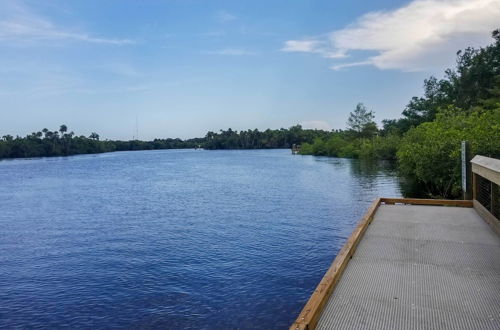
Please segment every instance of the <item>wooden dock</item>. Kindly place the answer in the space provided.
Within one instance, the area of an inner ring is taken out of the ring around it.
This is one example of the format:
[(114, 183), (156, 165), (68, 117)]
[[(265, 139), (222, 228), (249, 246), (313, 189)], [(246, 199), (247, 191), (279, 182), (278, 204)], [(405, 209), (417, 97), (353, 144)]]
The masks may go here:
[[(379, 198), (373, 203), (339, 253), (298, 317), (291, 329), (500, 329), (500, 223), (497, 218), (498, 188), (500, 181), (499, 160), (482, 159), (479, 164), (473, 162), (474, 182), (474, 199), (458, 201), (447, 200), (403, 199)], [(489, 202), (481, 201), (483, 193), (477, 183), (486, 178), (489, 183)], [(487, 164), (488, 172), (482, 167)]]

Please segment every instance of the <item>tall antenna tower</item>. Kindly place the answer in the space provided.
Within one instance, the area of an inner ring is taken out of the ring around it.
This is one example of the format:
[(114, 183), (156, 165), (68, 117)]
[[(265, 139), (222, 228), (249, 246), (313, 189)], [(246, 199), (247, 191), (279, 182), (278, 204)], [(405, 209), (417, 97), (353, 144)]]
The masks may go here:
[(138, 125), (138, 118), (136, 115), (136, 140), (139, 140), (139, 136)]

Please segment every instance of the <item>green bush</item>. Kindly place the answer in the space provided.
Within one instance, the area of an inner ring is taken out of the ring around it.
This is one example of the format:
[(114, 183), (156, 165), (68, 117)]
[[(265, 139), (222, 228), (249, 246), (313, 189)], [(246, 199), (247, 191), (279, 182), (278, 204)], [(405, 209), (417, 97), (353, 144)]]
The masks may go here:
[(300, 148), (300, 152), (299, 153), (303, 155), (312, 155), (313, 153), (313, 148), (311, 144), (307, 143), (303, 143)]
[(360, 141), (355, 140), (354, 141), (348, 142), (341, 148), (339, 153), (339, 157), (350, 158), (358, 158), (360, 153), (359, 142)]
[(319, 156), (327, 156), (328, 154), (326, 144), (323, 139), (319, 138), (315, 138), (313, 144), (312, 143), (313, 154)]
[(433, 197), (439, 197), (446, 198), (459, 196), (461, 192), (460, 183), (461, 170), (460, 161), (460, 151), (461, 141), (466, 140), (470, 141), (472, 153), (494, 157), (498, 157), (500, 152), (500, 108), (487, 111), (477, 111), (470, 114), (466, 114), (452, 107), (450, 107), (444, 111), (439, 112), (435, 121), (424, 123), (407, 132), (397, 153), (400, 169), (403, 174), (415, 178), (425, 186), (428, 194)]
[(332, 135), (326, 142), (326, 148), (328, 156), (337, 157), (338, 157), (342, 148), (346, 143), (345, 139), (344, 139), (337, 135)]

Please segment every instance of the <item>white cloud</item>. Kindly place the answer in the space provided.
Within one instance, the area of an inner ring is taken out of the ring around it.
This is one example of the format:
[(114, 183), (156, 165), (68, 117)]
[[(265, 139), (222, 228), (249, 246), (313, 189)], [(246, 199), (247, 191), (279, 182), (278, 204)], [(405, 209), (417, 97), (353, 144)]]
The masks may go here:
[(370, 60), (366, 60), (368, 61), (363, 61), (347, 63), (332, 65), (330, 68), (333, 70), (338, 71), (345, 68), (359, 66), (373, 65), (373, 62)]
[[(380, 11), (368, 13), (360, 17), (352, 24), (342, 29), (331, 32), (325, 36), (312, 39), (290, 40), (285, 43), (284, 51), (307, 52), (323, 55), (328, 54), (350, 55), (359, 50), (364, 57), (351, 63), (343, 63), (331, 66), (336, 70), (346, 67), (371, 64), (381, 69), (396, 69), (408, 71), (415, 71), (441, 68), (452, 64), (457, 50), (470, 46), (478, 47), (483, 46), (491, 42), (490, 34), (492, 30), (500, 27), (500, 0), (415, 0), (402, 7), (391, 11)], [(372, 53), (369, 57), (367, 52)]]
[(308, 129), (317, 129), (321, 130), (330, 131), (332, 130), (332, 127), (328, 122), (320, 120), (312, 120), (308, 121), (304, 121), (300, 123), (303, 128)]
[(236, 20), (237, 18), (236, 16), (226, 11), (220, 10), (222, 11), (218, 11), (215, 16), (218, 21), (223, 22), (228, 22)]
[(127, 39), (112, 39), (93, 36), (81, 31), (74, 31), (70, 29), (61, 27), (56, 25), (48, 19), (36, 14), (21, 2), (13, 1), (6, 1), (0, 5), (0, 42), (7, 41), (21, 43), (52, 40), (53, 41), (68, 40), (92, 43), (100, 44), (121, 45), (135, 43), (131, 40)]
[(235, 48), (226, 48), (221, 50), (209, 51), (205, 52), (206, 54), (215, 55), (238, 56), (249, 56), (256, 55), (256, 53), (254, 52), (243, 49)]
[(317, 40), (309, 39), (311, 40), (294, 40), (286, 41), (285, 45), (282, 49), (282, 51), (291, 52), (316, 52), (319, 48), (324, 42)]
[(331, 58), (333, 59), (346, 57), (346, 52), (343, 50), (329, 50), (325, 41), (314, 39), (304, 39), (302, 40), (294, 40), (286, 41), (284, 47), (280, 50), (287, 52), (298, 52), (315, 53), (327, 58)]

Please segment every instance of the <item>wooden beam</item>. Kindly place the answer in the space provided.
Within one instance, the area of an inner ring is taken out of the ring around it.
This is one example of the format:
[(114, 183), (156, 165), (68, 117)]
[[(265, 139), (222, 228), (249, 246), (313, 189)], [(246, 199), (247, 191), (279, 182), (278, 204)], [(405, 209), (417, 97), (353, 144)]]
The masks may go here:
[(319, 320), (321, 314), (330, 296), (339, 280), (351, 257), (354, 253), (358, 244), (366, 230), (373, 219), (375, 213), (381, 203), (381, 198), (377, 198), (372, 204), (334, 260), (332, 264), (318, 285), (296, 320), (289, 329), (292, 330), (311, 330), (315, 328)]
[(483, 156), (477, 155), (471, 160), (472, 166), (472, 173), (476, 173), (492, 182), (497, 183), (495, 184), (500, 185), (500, 160)]
[(400, 198), (381, 198), (381, 202), (385, 204), (397, 204), (395, 203), (401, 204), (424, 205), (428, 205), (449, 206), (473, 207), (472, 200), (454, 200), (432, 199), (422, 199)]

